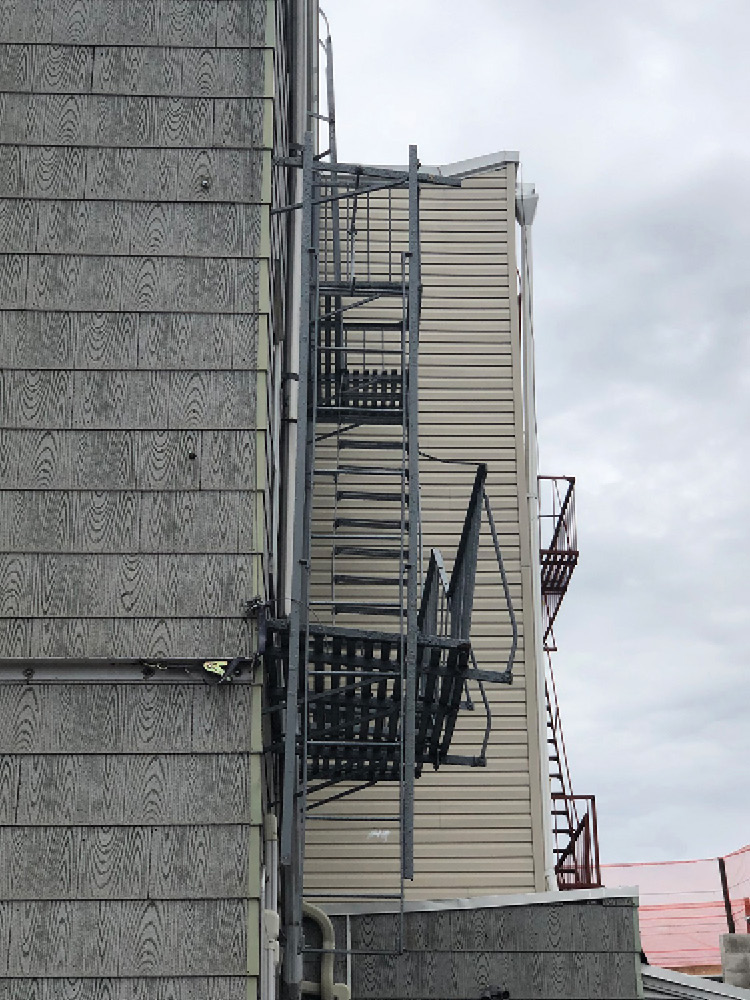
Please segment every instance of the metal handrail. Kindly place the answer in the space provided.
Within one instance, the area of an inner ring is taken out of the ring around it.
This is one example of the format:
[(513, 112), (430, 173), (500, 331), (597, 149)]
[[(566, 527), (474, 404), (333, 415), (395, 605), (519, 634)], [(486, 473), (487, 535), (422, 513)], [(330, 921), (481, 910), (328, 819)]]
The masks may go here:
[[(418, 620), (418, 629), (423, 633), (450, 636), (455, 639), (469, 639), (474, 596), (482, 506), (486, 513), (502, 583), (505, 600), (512, 627), (512, 639), (505, 671), (490, 676), (485, 670), (482, 677), (468, 677), (465, 686), (467, 708), (474, 708), (468, 688), (468, 679), (476, 680), (486, 716), (485, 731), (480, 752), (474, 760), (478, 766), (485, 766), (492, 722), (491, 708), (483, 682), (483, 676), (501, 683), (512, 683), (514, 663), (518, 645), (518, 626), (491, 505), (485, 486), (488, 466), (482, 464), (478, 466), (450, 580), (449, 581), (440, 549), (433, 548), (424, 582)], [(474, 674), (480, 673), (475, 654), (472, 648), (470, 656)]]
[(572, 829), (579, 821), (572, 787), (572, 783), (564, 735), (561, 722), (556, 686), (552, 664), (552, 658), (549, 651), (547, 651), (548, 678), (545, 678), (545, 694), (549, 711), (552, 734), (554, 745), (558, 752), (562, 789), (566, 802), (566, 809), (571, 809), (568, 813), (568, 821)]
[[(546, 519), (555, 519), (555, 524), (549, 546), (543, 547), (540, 540), (540, 548), (545, 552), (577, 550), (577, 545), (574, 502), (575, 477), (564, 477), (538, 476), (539, 481), (553, 483), (553, 495), (552, 511), (548, 514), (540, 514), (540, 523)], [(563, 482), (568, 484), (564, 498), (560, 499), (558, 484)], [(561, 534), (563, 539), (563, 545), (558, 544)]]
[(479, 464), (477, 471), (450, 579), (446, 586), (444, 564), (439, 550), (433, 548), (422, 592), (422, 601), (418, 617), (418, 626), (421, 631), (437, 628), (438, 608), (436, 586), (440, 576), (449, 617), (449, 634), (455, 638), (469, 639), (473, 604), (482, 505), (486, 513), (512, 630), (511, 645), (505, 670), (501, 676), (502, 683), (512, 683), (514, 664), (518, 646), (518, 625), (491, 505), (486, 489), (487, 465)]
[(518, 627), (508, 582), (491, 507), (487, 493), (483, 490), (484, 504), (491, 532), (502, 583), (503, 589), (512, 629), (512, 640), (505, 671), (506, 683), (512, 683), (513, 677), (513, 669), (518, 643)]
[[(440, 550), (432, 549), (428, 570), (425, 580), (422, 606), (420, 610), (419, 627), (421, 631), (432, 625), (438, 635), (447, 636), (450, 631), (450, 585)], [(474, 760), (476, 766), (486, 766), (486, 754), (492, 727), (492, 717), (490, 705), (482, 678), (471, 678), (477, 683), (485, 712), (485, 730), (480, 751)], [(466, 696), (466, 707), (473, 710), (474, 706), (468, 688), (468, 676), (463, 683)], [(478, 672), (478, 666), (473, 647), (470, 651), (470, 657), (473, 669)]]

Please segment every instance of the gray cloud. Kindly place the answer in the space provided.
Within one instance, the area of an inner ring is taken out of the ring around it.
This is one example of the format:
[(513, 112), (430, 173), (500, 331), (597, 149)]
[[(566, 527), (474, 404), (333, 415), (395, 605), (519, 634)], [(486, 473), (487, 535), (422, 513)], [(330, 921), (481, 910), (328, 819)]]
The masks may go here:
[(717, 855), (750, 841), (747, 762), (750, 757), (747, 572), (750, 561), (750, 482), (746, 437), (750, 414), (750, 130), (748, 126), (750, 7), (742, 0), (524, 0), (466, 0), (458, 7), (441, 0), (382, 1), (376, 6), (327, 0), (336, 53), (340, 153), (348, 159), (403, 162), (408, 143), (417, 141), (423, 162), (447, 162), (503, 148), (520, 150), (525, 180), (534, 180), (542, 197), (534, 232), (538, 408), (543, 470), (577, 475), (581, 561), (559, 619), (556, 670), (575, 785), (598, 797), (603, 858), (609, 862)]

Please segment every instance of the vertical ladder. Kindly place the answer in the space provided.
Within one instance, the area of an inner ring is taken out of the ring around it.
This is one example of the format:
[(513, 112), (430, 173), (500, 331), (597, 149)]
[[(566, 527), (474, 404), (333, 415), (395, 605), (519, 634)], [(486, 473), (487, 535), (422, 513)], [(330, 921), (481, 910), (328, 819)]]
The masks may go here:
[[(366, 823), (399, 844), (396, 859), (386, 884), (366, 898), (403, 901), (405, 879), (413, 877), (414, 708), (417, 649), (416, 613), (419, 584), (418, 531), (417, 353), (420, 285), (417, 156), (412, 146), (408, 171), (391, 178), (368, 176), (366, 168), (333, 170), (320, 184), (321, 216), (319, 231), (322, 244), (319, 262), (315, 475), (322, 497), (312, 535), (314, 572), (327, 574), (325, 593), (318, 587), (310, 602), (311, 618), (347, 629), (368, 628), (398, 636), (392, 650), (394, 681), (400, 696), (398, 721), (392, 736), (398, 741), (395, 808), (371, 816), (339, 804), (333, 814), (327, 803), (347, 798), (351, 788), (327, 789), (311, 780), (307, 765), (316, 754), (305, 754), (305, 822)], [(324, 746), (316, 739), (315, 753), (344, 754), (343, 740), (333, 735)], [(342, 891), (312, 894), (317, 899), (363, 898), (361, 894)], [(319, 666), (310, 672), (308, 691), (321, 681)], [(397, 232), (394, 217), (407, 211), (408, 224)], [(392, 644), (382, 636), (379, 640), (382, 657)]]
[[(284, 162), (302, 169), (303, 202), (287, 208), (302, 211), (301, 238), (298, 419), (294, 487), (292, 568), (289, 617), (276, 633), (269, 699), (283, 691), (283, 702), (271, 706), (282, 764), (280, 861), (284, 869), (285, 979), (290, 985), (301, 980), (303, 864), (306, 828), (319, 822), (368, 824), (397, 834), (397, 860), (382, 889), (366, 897), (396, 900), (402, 914), (405, 881), (413, 878), (414, 779), (423, 759), (416, 754), (416, 678), (420, 656), (427, 656), (435, 671), (445, 645), (448, 694), (462, 689), (452, 679), (465, 669), (469, 641), (448, 639), (421, 650), (418, 628), (419, 566), (418, 359), (420, 298), (419, 189), (422, 182), (458, 186), (461, 181), (419, 173), (416, 147), (410, 147), (408, 168), (401, 170), (321, 161), (314, 156), (312, 133), (307, 134), (302, 159), (291, 157)], [(398, 788), (392, 812), (371, 816), (348, 806), (358, 789), (380, 780)], [(310, 898), (363, 898), (361, 893), (321, 893)], [(366, 708), (370, 698), (376, 705), (375, 715)]]
[[(407, 171), (317, 162), (308, 134), (303, 158), (302, 301), (300, 316), (299, 412), (294, 519), (294, 566), (292, 578), (282, 808), (281, 862), (297, 873), (289, 881), (301, 895), (305, 825), (332, 799), (347, 798), (351, 789), (330, 790), (335, 781), (320, 781), (310, 762), (346, 754), (346, 726), (328, 726), (324, 739), (315, 734), (322, 698), (330, 689), (332, 710), (347, 672), (340, 652), (331, 671), (309, 662), (310, 625), (327, 622), (353, 629), (363, 620), (388, 623), (389, 671), (399, 674), (395, 682), (397, 765), (390, 777), (399, 785), (394, 814), (370, 819), (398, 832), (398, 856), (394, 892), (376, 894), (403, 901), (404, 881), (413, 877), (413, 805), (419, 561), (417, 370), (420, 276), (418, 207), (419, 183), (416, 147), (410, 147)], [(331, 523), (319, 531), (315, 496), (334, 492)], [(329, 562), (331, 596), (311, 598), (311, 582)], [(363, 820), (361, 814), (336, 812), (335, 822)], [(393, 219), (405, 211), (409, 222), (398, 231)], [(370, 570), (373, 560), (384, 560), (379, 571)], [(356, 656), (356, 641), (345, 649)]]

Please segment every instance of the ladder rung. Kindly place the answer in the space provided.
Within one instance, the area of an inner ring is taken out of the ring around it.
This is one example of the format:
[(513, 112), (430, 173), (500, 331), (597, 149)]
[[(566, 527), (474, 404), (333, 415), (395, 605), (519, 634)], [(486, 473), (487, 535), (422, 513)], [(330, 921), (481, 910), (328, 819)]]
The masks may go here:
[(384, 475), (408, 478), (408, 470), (400, 467), (358, 466), (339, 466), (338, 468), (328, 469), (315, 469), (315, 475), (328, 475), (332, 476), (345, 475), (360, 475), (365, 476), (372, 475), (377, 476)]
[(311, 811), (315, 807), (314, 802), (310, 808), (310, 815), (306, 816), (307, 820), (345, 822), (383, 822), (400, 823), (402, 818), (398, 815), (388, 815), (384, 816), (372, 815), (346, 814), (322, 814)]
[[(354, 370), (354, 375), (363, 370), (368, 370), (368, 365), (375, 366), (375, 370), (390, 370), (383, 367), (384, 357), (388, 356), (391, 360), (390, 372), (401, 373), (401, 346), (394, 338), (382, 343), (348, 343), (340, 345), (323, 343), (319, 344), (319, 356), (329, 362), (318, 367), (324, 369), (324, 375), (332, 381), (347, 376), (349, 372), (348, 368), (342, 366), (342, 371), (330, 371), (330, 359), (334, 358), (340, 354), (353, 356), (354, 364), (363, 366)], [(368, 357), (373, 358), (368, 363)]]
[(381, 296), (388, 296), (403, 297), (404, 289), (408, 289), (408, 283), (382, 281), (384, 282), (364, 281), (357, 281), (349, 283), (344, 282), (334, 283), (320, 283), (319, 288), (320, 297), (327, 296), (358, 297), (363, 295), (374, 294)]
[[(373, 331), (390, 330), (400, 332), (403, 327), (403, 321), (379, 321), (375, 320), (371, 321), (344, 321), (342, 325), (344, 331)], [(356, 350), (356, 348), (346, 347), (341, 349), (347, 349)]]
[(385, 441), (368, 441), (356, 439), (348, 439), (342, 438), (339, 442), (339, 448), (346, 448), (368, 450), (392, 450), (403, 451), (403, 440)]
[(372, 492), (353, 490), (338, 490), (335, 497), (339, 500), (361, 500), (372, 501), (395, 502), (400, 502), (403, 495), (405, 502), (408, 502), (408, 495), (400, 493), (378, 492)]
[(408, 530), (408, 523), (402, 524), (401, 519), (382, 520), (367, 518), (345, 517), (339, 517), (334, 520), (334, 527), (355, 527), (385, 530), (400, 531), (401, 529)]
[[(347, 609), (364, 609), (364, 613), (368, 613), (366, 609), (370, 608), (383, 609), (390, 609), (401, 610), (401, 605), (397, 602), (387, 602), (382, 600), (364, 601), (343, 600), (331, 598), (324, 598), (309, 601), (311, 606), (326, 607), (333, 607), (337, 610), (341, 610), (343, 606)], [(379, 613), (377, 611), (370, 613)]]
[(379, 742), (369, 741), (323, 740), (307, 740), (307, 746), (338, 748), (353, 748), (360, 749), (364, 751), (375, 751), (385, 748), (396, 748), (401, 746), (401, 741), (395, 741)]
[(336, 545), (334, 548), (334, 555), (341, 556), (360, 556), (376, 558), (405, 558), (408, 554), (408, 549), (392, 548), (372, 547), (352, 545)]
[(338, 584), (347, 585), (374, 586), (399, 586), (402, 581), (397, 577), (386, 577), (364, 576), (345, 574), (336, 574), (333, 581)]
[(335, 613), (345, 613), (371, 615), (400, 615), (405, 612), (404, 608), (399, 604), (371, 603), (343, 603), (335, 602), (332, 606)]
[[(365, 541), (384, 542), (383, 533), (367, 534), (363, 534), (359, 533), (353, 534), (339, 532), (335, 533), (315, 533), (311, 535), (311, 539), (316, 540), (330, 540), (342, 542), (348, 542), (359, 543)], [(398, 541), (395, 536), (392, 541)]]
[(366, 424), (388, 426), (398, 426), (403, 423), (404, 411), (400, 406), (378, 407), (333, 406), (317, 405), (317, 418), (320, 424), (340, 424), (344, 422), (355, 422), (359, 424)]

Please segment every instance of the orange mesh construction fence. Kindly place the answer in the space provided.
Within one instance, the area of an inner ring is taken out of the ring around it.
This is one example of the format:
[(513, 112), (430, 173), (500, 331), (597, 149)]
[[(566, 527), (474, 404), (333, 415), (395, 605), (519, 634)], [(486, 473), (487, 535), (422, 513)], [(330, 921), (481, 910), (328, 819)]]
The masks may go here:
[[(721, 968), (719, 937), (729, 930), (718, 858), (689, 861), (602, 865), (602, 880), (606, 887), (639, 886), (639, 916), (642, 947), (650, 964), (672, 970)], [(736, 934), (750, 932), (750, 845), (724, 857), (727, 885)]]

